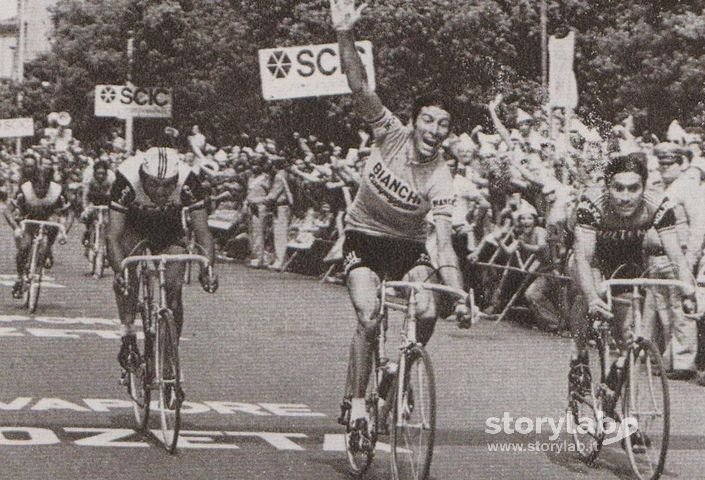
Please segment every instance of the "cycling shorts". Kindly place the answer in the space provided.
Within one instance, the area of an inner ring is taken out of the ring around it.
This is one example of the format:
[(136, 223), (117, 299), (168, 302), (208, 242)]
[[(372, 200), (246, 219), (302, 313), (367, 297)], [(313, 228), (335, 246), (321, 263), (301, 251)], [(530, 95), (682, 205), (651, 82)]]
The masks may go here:
[(344, 269), (346, 277), (354, 268), (367, 267), (377, 274), (380, 279), (393, 280), (401, 280), (406, 273), (416, 266), (427, 266), (434, 269), (430, 257), (427, 252), (424, 244), (414, 241), (378, 236), (374, 236), (355, 231), (346, 231), (343, 246)]

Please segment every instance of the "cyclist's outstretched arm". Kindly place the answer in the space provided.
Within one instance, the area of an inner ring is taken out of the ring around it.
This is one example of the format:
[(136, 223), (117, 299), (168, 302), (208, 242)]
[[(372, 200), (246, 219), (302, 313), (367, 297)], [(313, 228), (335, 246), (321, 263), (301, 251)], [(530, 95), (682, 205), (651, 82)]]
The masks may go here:
[(596, 241), (596, 231), (578, 225), (575, 229), (575, 236), (574, 247), (577, 269), (577, 282), (581, 292), (585, 295), (588, 304), (592, 303), (600, 298), (596, 288), (592, 264), (594, 257)]
[(357, 8), (355, 6), (355, 0), (330, 0), (331, 6), (331, 14), (333, 25), (336, 31), (342, 63), (353, 98), (357, 112), (367, 121), (373, 121), (380, 118), (384, 110), (382, 103), (377, 95), (370, 87), (363, 64), (356, 50), (353, 29), (360, 17), (361, 13), (365, 6), (364, 4)]
[(210, 265), (214, 265), (215, 257), (214, 242), (207, 223), (208, 215), (206, 209), (199, 209), (192, 211), (191, 216), (192, 227), (195, 235), (196, 241), (199, 245), (203, 247), (207, 257), (208, 257)]
[(111, 267), (116, 274), (121, 274), (121, 263), (125, 257), (125, 253), (122, 248), (121, 239), (125, 231), (125, 214), (121, 212), (111, 209), (109, 213), (109, 219), (106, 231), (106, 236), (105, 238)]
[(453, 268), (440, 268), (441, 279), (445, 285), (461, 290), (463, 290), (463, 282), (461, 273), (458, 264), (457, 256), (453, 247), (451, 238), (452, 232), (451, 218), (443, 215), (434, 215), (434, 222), (436, 231), (437, 239), (438, 263), (440, 267), (455, 267)]
[(3, 215), (6, 221), (13, 231), (18, 229), (19, 225), (14, 216), (16, 211), (16, 208), (13, 201), (8, 202), (7, 208), (3, 211)]

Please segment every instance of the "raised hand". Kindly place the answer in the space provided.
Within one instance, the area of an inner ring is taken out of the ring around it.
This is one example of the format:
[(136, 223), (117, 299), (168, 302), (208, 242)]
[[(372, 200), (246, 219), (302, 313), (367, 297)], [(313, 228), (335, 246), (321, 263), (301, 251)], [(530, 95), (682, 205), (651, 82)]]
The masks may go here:
[(362, 11), (366, 8), (367, 4), (363, 3), (359, 7), (355, 8), (355, 0), (330, 0), (331, 8), (331, 17), (334, 28), (337, 31), (346, 31), (351, 30), (360, 18)]
[(503, 99), (503, 95), (501, 93), (496, 95), (494, 99), (488, 104), (488, 108), (492, 111), (496, 111), (497, 107), (501, 104)]

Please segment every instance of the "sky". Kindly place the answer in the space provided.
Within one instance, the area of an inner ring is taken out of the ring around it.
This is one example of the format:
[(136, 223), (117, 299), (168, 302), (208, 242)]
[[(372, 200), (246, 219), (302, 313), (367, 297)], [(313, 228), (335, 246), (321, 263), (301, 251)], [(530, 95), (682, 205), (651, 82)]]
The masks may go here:
[(0, 0), (0, 19), (10, 18), (16, 15), (17, 2), (12, 0)]

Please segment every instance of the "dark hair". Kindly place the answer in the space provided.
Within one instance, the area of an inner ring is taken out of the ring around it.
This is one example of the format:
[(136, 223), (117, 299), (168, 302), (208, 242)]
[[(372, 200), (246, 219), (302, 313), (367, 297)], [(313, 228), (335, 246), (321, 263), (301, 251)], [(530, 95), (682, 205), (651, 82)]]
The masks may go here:
[(109, 169), (109, 165), (107, 161), (105, 160), (96, 160), (93, 165), (93, 170), (101, 169), (101, 168), (107, 171)]
[(424, 95), (417, 97), (413, 104), (411, 117), (412, 125), (416, 122), (418, 116), (422, 108), (428, 106), (436, 106), (448, 112), (451, 116), (451, 121), (453, 117), (452, 109), (454, 105), (453, 100), (438, 93), (433, 93), (431, 94)]
[(641, 178), (643, 187), (646, 183), (648, 175), (647, 162), (647, 158), (645, 154), (641, 152), (636, 152), (625, 155), (616, 156), (610, 159), (604, 169), (605, 184), (609, 184), (614, 176), (619, 173), (630, 172), (637, 173)]

